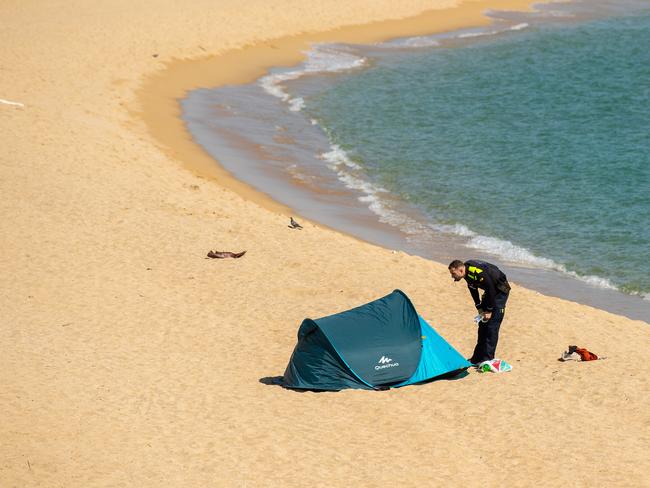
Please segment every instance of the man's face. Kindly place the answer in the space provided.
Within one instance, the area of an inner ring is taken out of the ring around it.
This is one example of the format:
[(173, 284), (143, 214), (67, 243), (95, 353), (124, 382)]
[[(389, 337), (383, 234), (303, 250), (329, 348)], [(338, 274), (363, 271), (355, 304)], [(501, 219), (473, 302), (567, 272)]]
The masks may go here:
[(457, 268), (453, 268), (449, 270), (452, 277), (457, 283), (459, 281), (464, 277), (465, 273), (465, 266), (461, 266)]

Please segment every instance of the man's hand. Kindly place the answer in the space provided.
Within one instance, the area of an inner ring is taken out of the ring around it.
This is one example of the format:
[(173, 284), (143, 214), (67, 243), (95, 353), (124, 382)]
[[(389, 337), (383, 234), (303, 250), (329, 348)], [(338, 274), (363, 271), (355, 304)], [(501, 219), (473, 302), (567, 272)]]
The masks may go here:
[(483, 311), (483, 316), (486, 322), (490, 320), (492, 316), (492, 312), (490, 311), (485, 311), (484, 313)]

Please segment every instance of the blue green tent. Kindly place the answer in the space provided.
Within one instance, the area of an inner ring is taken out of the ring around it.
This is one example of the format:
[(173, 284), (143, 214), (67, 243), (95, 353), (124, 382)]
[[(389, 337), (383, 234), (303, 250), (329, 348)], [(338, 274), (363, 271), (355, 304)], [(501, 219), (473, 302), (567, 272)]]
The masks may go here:
[(350, 310), (315, 320), (305, 318), (299, 329), (297, 343), (283, 377), (283, 385), (288, 388), (318, 390), (339, 390), (347, 388), (380, 389), (387, 387), (399, 387), (421, 382), (470, 367), (470, 363), (466, 360), (433, 329), (416, 311), (409, 298), (400, 289), (380, 299)]

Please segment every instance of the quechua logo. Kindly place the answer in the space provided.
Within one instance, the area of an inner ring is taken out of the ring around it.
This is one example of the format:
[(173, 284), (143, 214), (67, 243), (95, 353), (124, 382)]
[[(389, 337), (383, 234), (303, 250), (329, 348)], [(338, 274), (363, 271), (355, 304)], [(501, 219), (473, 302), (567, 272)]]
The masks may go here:
[(399, 366), (399, 362), (394, 362), (393, 359), (387, 356), (382, 355), (380, 359), (377, 361), (377, 365), (375, 365), (375, 370), (379, 370), (387, 368), (395, 367)]

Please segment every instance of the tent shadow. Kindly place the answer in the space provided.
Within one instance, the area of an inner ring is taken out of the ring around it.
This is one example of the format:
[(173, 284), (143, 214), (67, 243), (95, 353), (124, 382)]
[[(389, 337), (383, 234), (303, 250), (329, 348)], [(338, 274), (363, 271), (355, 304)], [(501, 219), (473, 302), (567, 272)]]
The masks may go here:
[(466, 377), (470, 374), (467, 368), (461, 368), (463, 369), (453, 371), (430, 379), (422, 382), (416, 383), (418, 385), (425, 384), (437, 381), (454, 381), (462, 379)]
[(266, 385), (273, 386), (283, 386), (283, 376), (270, 376), (266, 377), (259, 378), (259, 382)]
[[(267, 377), (263, 377), (259, 379), (260, 383), (270, 386), (278, 386), (293, 391), (301, 393), (309, 392), (320, 393), (324, 393), (328, 392), (333, 393), (341, 390), (324, 390), (310, 389), (290, 388), (283, 386), (283, 376), (269, 376)], [(466, 367), (462, 369), (453, 371), (448, 373), (413, 384), (414, 385), (423, 385), (438, 381), (455, 381), (466, 377), (470, 374)], [(377, 391), (381, 391), (391, 389), (389, 388), (377, 388)]]
[(409, 386), (419, 386), (437, 382), (440, 381), (454, 381), (462, 379), (466, 377), (470, 374), (467, 368), (462, 368), (441, 375), (418, 382), (409, 384)]
[(270, 386), (278, 386), (294, 392), (303, 393), (309, 392), (316, 393), (331, 393), (336, 392), (341, 390), (325, 390), (307, 389), (291, 388), (283, 386), (283, 376), (271, 376), (267, 377), (263, 377), (259, 379), (260, 383)]

